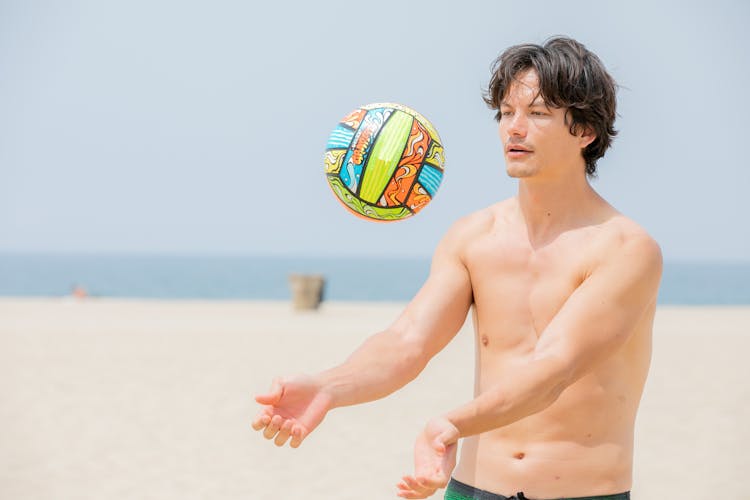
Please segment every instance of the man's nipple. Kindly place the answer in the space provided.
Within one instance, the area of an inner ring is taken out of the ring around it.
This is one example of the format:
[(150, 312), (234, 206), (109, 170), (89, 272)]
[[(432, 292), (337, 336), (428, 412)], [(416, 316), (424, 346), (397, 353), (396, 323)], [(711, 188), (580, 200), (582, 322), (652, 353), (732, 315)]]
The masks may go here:
[(486, 347), (489, 343), (489, 339), (486, 334), (481, 336), (481, 341), (482, 345)]
[(513, 457), (518, 460), (522, 460), (525, 456), (525, 453), (523, 452), (518, 452), (514, 454)]

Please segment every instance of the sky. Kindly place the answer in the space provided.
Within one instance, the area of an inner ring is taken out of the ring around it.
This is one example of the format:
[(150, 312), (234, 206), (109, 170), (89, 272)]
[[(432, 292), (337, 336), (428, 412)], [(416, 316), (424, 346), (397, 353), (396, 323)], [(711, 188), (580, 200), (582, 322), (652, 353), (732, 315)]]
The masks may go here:
[[(556, 34), (574, 37), (598, 55), (619, 84), (617, 136), (612, 148), (599, 163), (599, 175), (592, 186), (618, 209), (641, 224), (660, 242), (666, 260), (750, 260), (750, 165), (745, 148), (750, 140), (750, 103), (746, 91), (750, 77), (750, 3), (741, 1), (623, 2), (582, 1), (548, 2), (384, 0), (376, 2), (332, 1), (55, 1), (1, 0), (0, 5), (0, 253), (45, 253), (427, 257), (454, 220), (515, 194), (517, 183), (506, 175), (495, 121), (481, 98), (494, 59), (509, 45), (541, 42)], [(445, 177), (434, 201), (415, 217), (395, 223), (373, 223), (351, 216), (334, 198), (325, 180), (322, 157), (327, 138), (339, 119), (362, 104), (387, 101), (402, 103), (424, 114), (436, 127), (445, 146)]]

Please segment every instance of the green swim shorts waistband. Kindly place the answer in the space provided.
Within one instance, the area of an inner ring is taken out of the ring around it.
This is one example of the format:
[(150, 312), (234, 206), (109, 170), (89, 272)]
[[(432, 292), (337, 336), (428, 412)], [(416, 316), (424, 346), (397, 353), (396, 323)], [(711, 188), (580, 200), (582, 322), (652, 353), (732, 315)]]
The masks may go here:
[(607, 495), (580, 497), (570, 497), (550, 499), (533, 499), (525, 496), (521, 491), (510, 497), (475, 488), (452, 478), (445, 492), (444, 500), (630, 500), (630, 492)]

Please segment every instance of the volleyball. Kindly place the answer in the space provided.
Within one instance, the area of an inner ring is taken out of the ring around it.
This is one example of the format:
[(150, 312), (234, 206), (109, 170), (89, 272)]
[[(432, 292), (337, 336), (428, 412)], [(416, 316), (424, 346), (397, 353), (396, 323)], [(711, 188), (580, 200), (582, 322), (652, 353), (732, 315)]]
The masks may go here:
[(413, 216), (425, 207), (434, 197), (442, 181), (444, 170), (444, 154), (441, 139), (432, 124), (420, 114), (407, 106), (395, 103), (375, 103), (362, 106), (345, 116), (336, 126), (329, 137), (324, 157), (325, 171), (329, 186), (338, 200), (352, 213), (364, 219), (380, 222), (398, 221)]

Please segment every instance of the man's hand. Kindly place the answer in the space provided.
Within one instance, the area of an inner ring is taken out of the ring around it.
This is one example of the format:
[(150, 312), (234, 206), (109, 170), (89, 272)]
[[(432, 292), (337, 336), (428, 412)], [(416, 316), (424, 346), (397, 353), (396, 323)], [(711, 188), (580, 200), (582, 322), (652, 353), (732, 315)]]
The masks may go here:
[(265, 438), (272, 439), (277, 446), (283, 446), (291, 436), (290, 447), (297, 448), (311, 431), (315, 430), (331, 407), (331, 397), (324, 392), (320, 384), (311, 377), (301, 376), (287, 379), (276, 379), (273, 383), (271, 390), (266, 394), (256, 396), (255, 401), (264, 406), (251, 424), (255, 430), (262, 431)]
[(445, 487), (448, 483), (456, 463), (457, 444), (459, 436), (459, 431), (451, 422), (444, 418), (437, 418), (430, 421), (417, 439), (414, 452), (415, 472), (413, 476), (404, 476), (402, 481), (398, 485), (398, 496), (409, 499), (421, 499), (429, 497), (439, 488)]

